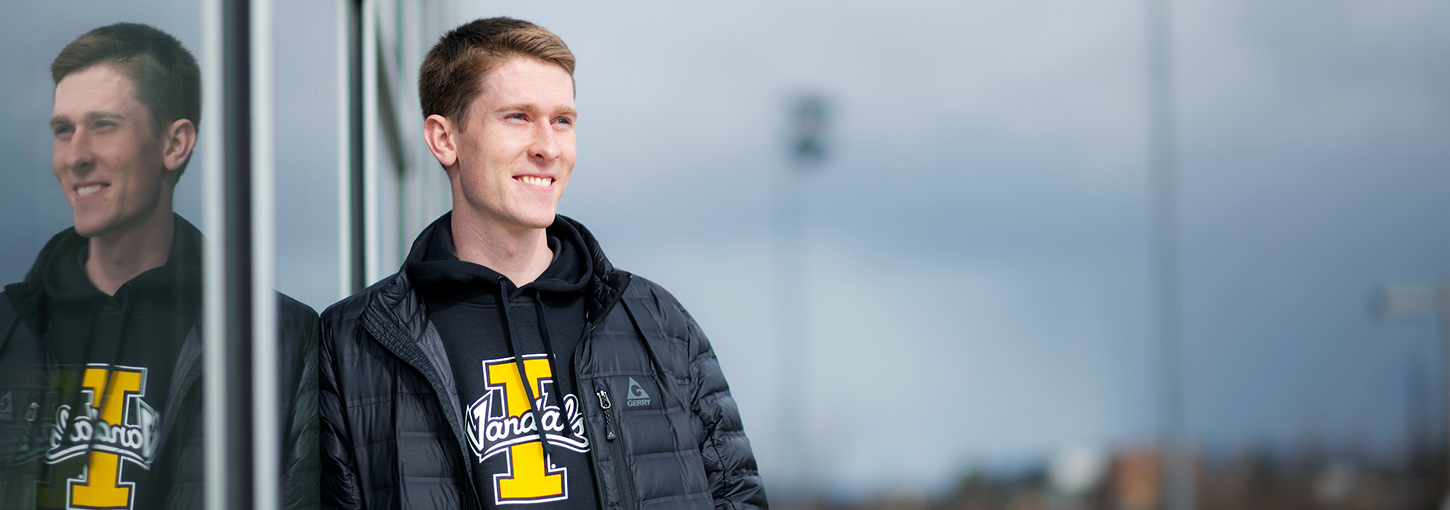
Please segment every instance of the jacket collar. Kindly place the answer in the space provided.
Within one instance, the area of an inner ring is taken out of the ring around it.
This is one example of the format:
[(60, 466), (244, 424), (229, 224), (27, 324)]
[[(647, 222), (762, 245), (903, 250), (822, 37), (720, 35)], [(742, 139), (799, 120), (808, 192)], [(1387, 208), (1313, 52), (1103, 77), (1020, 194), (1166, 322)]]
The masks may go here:
[[(396, 274), (378, 284), (379, 288), (369, 301), (363, 312), (363, 323), (375, 337), (384, 342), (415, 342), (422, 337), (428, 326), (424, 305), (406, 271), (401, 269)], [(567, 222), (580, 233), (594, 268), (592, 279), (586, 293), (586, 323), (592, 323), (600, 318), (608, 304), (616, 300), (628, 284), (630, 277), (628, 273), (615, 268), (606, 257), (597, 240), (584, 225), (563, 215), (556, 215), (555, 221)], [(429, 239), (447, 222), (451, 222), (451, 211), (440, 217), (422, 231), (413, 242), (405, 261), (421, 260), (429, 244)]]

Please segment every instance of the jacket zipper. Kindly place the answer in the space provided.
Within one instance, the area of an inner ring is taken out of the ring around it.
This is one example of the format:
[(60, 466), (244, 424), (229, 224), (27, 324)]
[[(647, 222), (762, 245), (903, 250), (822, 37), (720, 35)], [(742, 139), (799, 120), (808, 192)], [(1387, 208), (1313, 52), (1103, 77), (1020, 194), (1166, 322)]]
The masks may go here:
[[(582, 384), (584, 380), (579, 364), (587, 338), (603, 321), (612, 311), (622, 298), (632, 279), (632, 275), (626, 272), (626, 280), (619, 293), (605, 306), (601, 312), (584, 331), (578, 344), (573, 359), (573, 367), (576, 384)], [(608, 501), (603, 480), (602, 470), (599, 465), (595, 453), (591, 450), (589, 457), (593, 466), (593, 472), (596, 490), (596, 496), (602, 507), (607, 506)], [(632, 498), (626, 500), (623, 496), (625, 488), (621, 488), (621, 506), (626, 509), (634, 507)], [(604, 412), (607, 427), (606, 438), (611, 432), (609, 412)], [(621, 456), (615, 463), (622, 466), (624, 470), (628, 471), (628, 466), (624, 465), (624, 460)], [(592, 436), (595, 432), (589, 430), (588, 420), (585, 419), (586, 432)], [(602, 394), (603, 388), (598, 389)]]
[(622, 503), (625, 508), (632, 508), (635, 499), (633, 491), (633, 480), (626, 459), (622, 440), (618, 441), (611, 418), (613, 412), (606, 388), (600, 387), (597, 391), (599, 405), (604, 414), (606, 427), (606, 441), (610, 446), (615, 458), (616, 470), (620, 484), (620, 488)]
[(609, 410), (612, 406), (607, 393), (605, 390), (601, 389), (597, 391), (600, 407), (605, 411), (604, 413), (606, 428), (606, 441), (614, 441), (616, 437), (610, 416)]

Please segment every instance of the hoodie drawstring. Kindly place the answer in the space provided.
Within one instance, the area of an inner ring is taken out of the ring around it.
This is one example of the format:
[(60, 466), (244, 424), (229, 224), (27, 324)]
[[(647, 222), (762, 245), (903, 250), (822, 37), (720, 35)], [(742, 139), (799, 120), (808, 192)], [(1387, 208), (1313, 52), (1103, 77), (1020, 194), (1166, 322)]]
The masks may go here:
[[(504, 314), (504, 320), (509, 341), (510, 352), (515, 361), (535, 421), (535, 426), (544, 452), (546, 468), (552, 455), (552, 449), (545, 434), (541, 409), (541, 403), (537, 401), (534, 395), (531, 381), (526, 372), (521, 346), (515, 326), (511, 318), (511, 302), (508, 292), (506, 277), (500, 276), (497, 281), (499, 291), (500, 305)], [(552, 368), (552, 353), (550, 349), (546, 355)], [(549, 347), (548, 335), (544, 335), (545, 348)], [(540, 315), (539, 320), (543, 329), (544, 316)]]
[[(119, 326), (117, 330), (118, 337), (116, 350), (108, 354), (107, 360), (118, 360), (120, 353), (125, 352), (126, 344), (130, 337), (127, 333), (131, 317), (130, 289), (129, 285), (123, 285), (117, 292), (121, 299), (121, 314)], [(115, 363), (109, 363), (106, 369), (106, 376), (101, 383), (101, 387), (93, 390), (100, 395), (100, 403), (95, 407), (98, 413), (105, 409), (109, 400), (114, 396), (111, 391), (111, 381), (116, 377), (115, 370)], [(98, 434), (94, 434), (87, 440), (87, 451), (94, 451)], [(94, 343), (87, 347), (86, 355), (89, 360), (93, 352)], [(89, 365), (88, 361), (80, 368), (82, 379)], [(72, 414), (72, 422), (86, 413), (82, 411)], [(93, 330), (91, 338), (95, 339), (99, 333)], [(91, 327), (96, 328), (94, 320)], [(82, 407), (89, 405), (87, 401)]]

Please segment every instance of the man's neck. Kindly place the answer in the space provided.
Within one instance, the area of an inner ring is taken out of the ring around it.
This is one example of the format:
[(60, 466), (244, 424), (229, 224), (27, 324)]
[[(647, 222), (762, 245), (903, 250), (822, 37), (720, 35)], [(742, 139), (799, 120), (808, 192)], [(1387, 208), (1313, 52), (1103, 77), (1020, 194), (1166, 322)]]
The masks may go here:
[(548, 247), (546, 230), (542, 228), (526, 229), (507, 229), (481, 221), (471, 220), (466, 216), (455, 213), (452, 217), (452, 228), (455, 256), (461, 260), (485, 266), (505, 276), (517, 287), (521, 287), (537, 279), (548, 267), (552, 261), (553, 253)]
[(163, 214), (139, 227), (123, 233), (89, 238), (88, 257), (84, 264), (87, 275), (95, 287), (108, 295), (114, 295), (122, 285), (146, 271), (162, 266), (168, 261), (174, 234), (174, 217), (168, 210)]

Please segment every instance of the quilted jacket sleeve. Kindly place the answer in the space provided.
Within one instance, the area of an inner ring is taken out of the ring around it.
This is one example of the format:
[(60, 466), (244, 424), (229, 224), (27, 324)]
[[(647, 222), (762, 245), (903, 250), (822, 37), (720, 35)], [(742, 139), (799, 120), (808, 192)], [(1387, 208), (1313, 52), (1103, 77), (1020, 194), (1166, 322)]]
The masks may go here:
[(707, 338), (692, 316), (671, 296), (668, 300), (685, 317), (686, 339), (692, 350), (690, 363), (691, 379), (694, 384), (692, 410), (703, 425), (705, 432), (700, 447), (716, 510), (743, 510), (768, 508), (760, 474), (735, 401), (730, 393), (728, 385), (718, 360)]
[(346, 335), (352, 335), (357, 326), (354, 321), (351, 327), (339, 327), (337, 323), (342, 322), (333, 316), (342, 305), (338, 305), (324, 313), (319, 361), (319, 386), (318, 407), (320, 423), (321, 477), (321, 502), (323, 508), (363, 508), (357, 468), (345, 419), (344, 405), (340, 397), (337, 365), (339, 344), (351, 341)]

